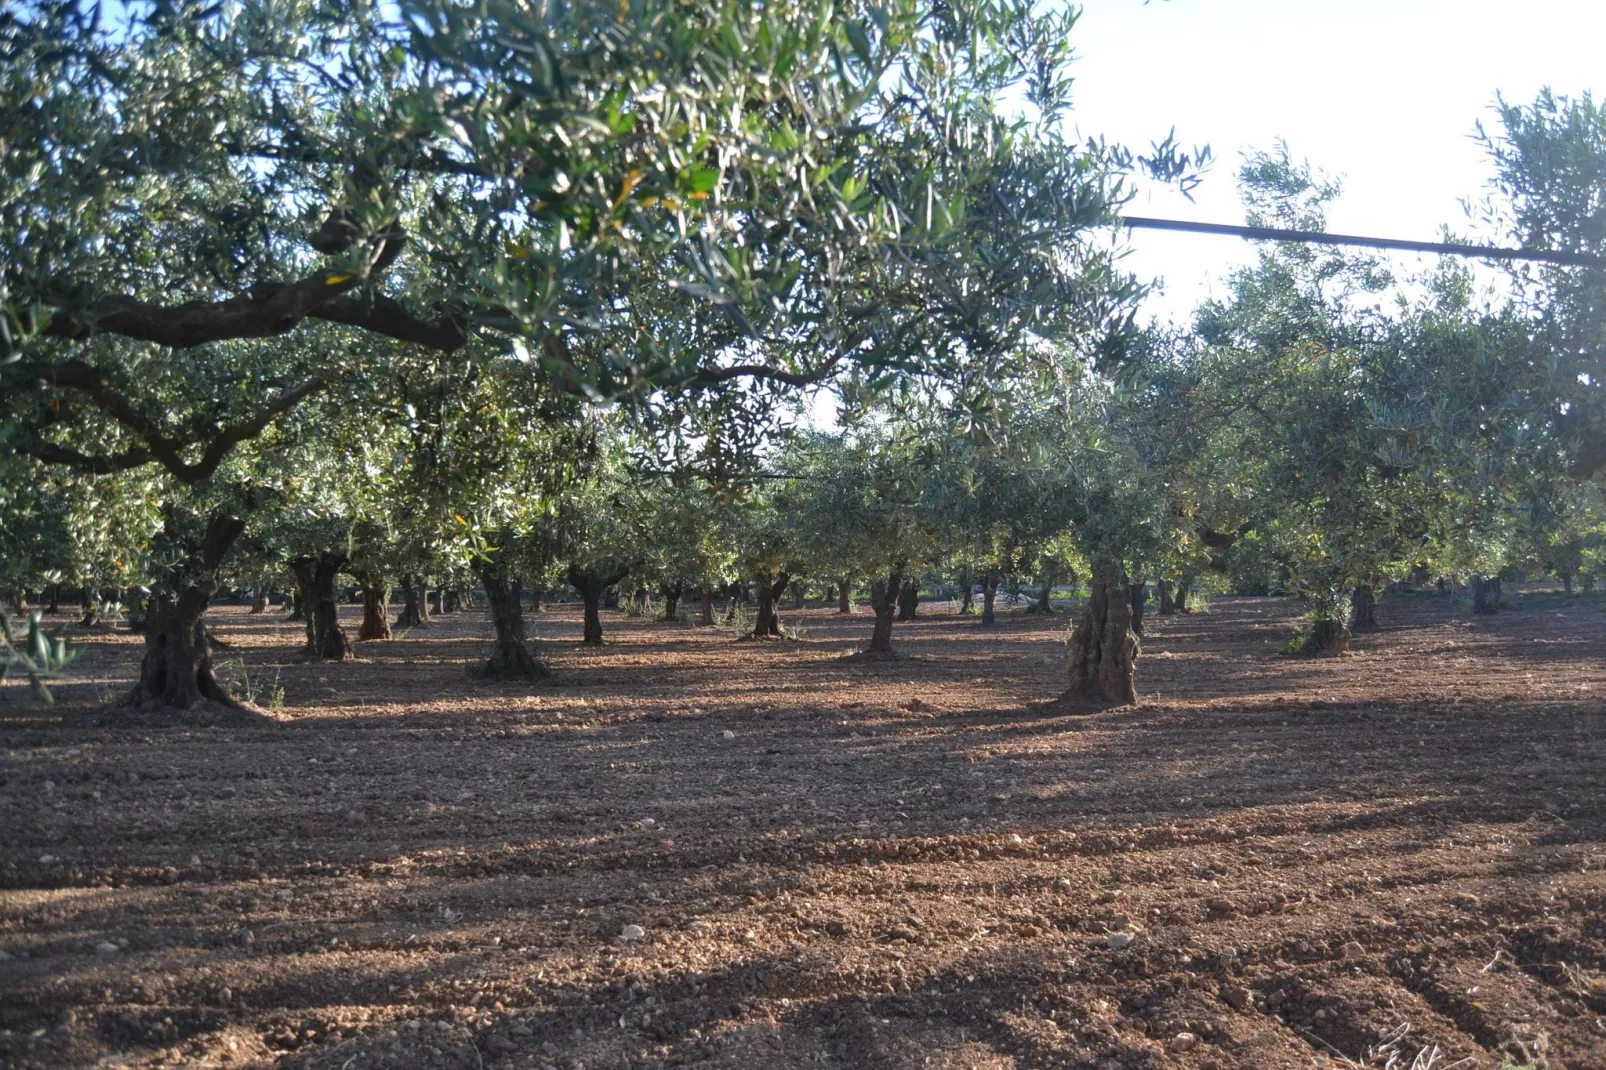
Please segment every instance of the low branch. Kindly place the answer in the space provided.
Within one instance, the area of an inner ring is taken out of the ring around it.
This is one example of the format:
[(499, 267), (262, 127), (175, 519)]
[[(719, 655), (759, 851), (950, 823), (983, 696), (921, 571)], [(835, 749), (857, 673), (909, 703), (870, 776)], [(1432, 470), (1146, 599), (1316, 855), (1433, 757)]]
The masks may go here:
[(343, 276), (326, 270), (296, 282), (266, 282), (252, 287), (247, 293), (220, 301), (194, 301), (168, 306), (124, 296), (110, 296), (94, 302), (86, 312), (58, 311), (44, 332), (48, 336), (82, 340), (96, 333), (110, 333), (180, 349), (231, 339), (272, 337), (292, 330), (316, 307), (342, 295), (363, 281), (358, 275)]
[(196, 483), (210, 476), (233, 447), (260, 434), (275, 420), (304, 399), (328, 386), (328, 379), (317, 378), (285, 392), (275, 401), (251, 418), (228, 427), (207, 445), (199, 463), (184, 467), (182, 471), (170, 469), (177, 478), (186, 483)]
[(462, 308), (447, 308), (439, 320), (431, 322), (412, 315), (400, 302), (381, 294), (370, 298), (344, 297), (319, 304), (308, 312), (309, 317), (342, 324), (402, 341), (421, 345), (444, 352), (450, 352), (466, 344), (469, 338), (468, 318)]
[(71, 448), (45, 442), (24, 442), (16, 448), (21, 452), (45, 463), (62, 465), (95, 475), (107, 475), (140, 467), (157, 459), (149, 451), (138, 447), (117, 454), (107, 455), (90, 455)]
[(253, 416), (229, 426), (207, 442), (199, 461), (191, 465), (180, 452), (188, 445), (163, 434), (154, 422), (136, 409), (116, 386), (95, 368), (75, 358), (39, 372), (41, 379), (52, 385), (86, 394), (102, 411), (144, 441), (145, 445), (110, 457), (94, 457), (66, 447), (45, 443), (32, 443), (23, 447), (24, 452), (52, 463), (61, 463), (102, 475), (156, 461), (181, 482), (191, 486), (210, 477), (233, 447), (260, 434), (266, 427), (305, 398), (325, 388), (330, 380), (320, 377), (290, 389)]
[(180, 349), (231, 339), (272, 337), (290, 332), (308, 317), (337, 323), (449, 353), (468, 342), (471, 322), (462, 307), (448, 306), (434, 322), (414, 316), (401, 302), (385, 295), (351, 296), (350, 292), (391, 261), (405, 242), (405, 234), (398, 230), (383, 237), (368, 275), (341, 275), (325, 270), (296, 282), (265, 282), (252, 287), (247, 293), (219, 301), (193, 301), (175, 305), (164, 305), (124, 296), (103, 297), (83, 311), (58, 311), (43, 333), (57, 338), (84, 339), (98, 333), (113, 334)]

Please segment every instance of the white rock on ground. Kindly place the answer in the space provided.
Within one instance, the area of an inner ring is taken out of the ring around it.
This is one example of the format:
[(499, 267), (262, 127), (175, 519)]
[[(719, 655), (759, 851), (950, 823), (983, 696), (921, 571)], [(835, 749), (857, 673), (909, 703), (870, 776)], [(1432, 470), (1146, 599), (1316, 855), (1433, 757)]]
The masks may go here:
[(628, 941), (634, 941), (643, 939), (645, 935), (645, 931), (641, 926), (634, 924), (625, 925), (621, 933), (621, 939)]
[(96, 950), (98, 954), (105, 955), (113, 955), (118, 953), (120, 949), (116, 944), (109, 941), (104, 941), (96, 945)]
[(1181, 1032), (1173, 1037), (1168, 1043), (1167, 1047), (1170, 1052), (1179, 1053), (1190, 1051), (1198, 1045), (1198, 1039), (1194, 1034), (1187, 1032)]

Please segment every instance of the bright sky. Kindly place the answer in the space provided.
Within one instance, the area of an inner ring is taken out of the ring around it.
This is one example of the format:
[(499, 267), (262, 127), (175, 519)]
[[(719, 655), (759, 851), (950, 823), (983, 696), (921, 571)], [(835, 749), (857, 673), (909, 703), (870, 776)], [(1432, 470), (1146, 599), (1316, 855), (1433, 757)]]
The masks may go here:
[[(1078, 57), (1074, 120), (1082, 131), (1143, 149), (1174, 126), (1183, 145), (1211, 144), (1217, 161), (1191, 203), (1173, 192), (1146, 193), (1128, 209), (1136, 214), (1230, 223), (1243, 222), (1233, 176), (1244, 149), (1268, 149), (1282, 136), (1294, 155), (1344, 179), (1345, 194), (1329, 215), (1329, 230), (1436, 241), (1441, 224), (1467, 234), (1472, 228), (1459, 199), (1481, 197), (1492, 173), (1471, 136), (1478, 119), (1492, 127), (1495, 94), (1526, 104), (1546, 85), (1561, 94), (1606, 96), (1606, 3), (1595, 0), (1170, 0), (1087, 0), (1074, 39)], [(1167, 292), (1152, 303), (1154, 313), (1184, 319), (1232, 267), (1252, 259), (1251, 246), (1236, 239), (1139, 231), (1129, 264), (1141, 277), (1163, 276)], [(1395, 261), (1403, 271), (1426, 265), (1429, 258), (1402, 256)]]

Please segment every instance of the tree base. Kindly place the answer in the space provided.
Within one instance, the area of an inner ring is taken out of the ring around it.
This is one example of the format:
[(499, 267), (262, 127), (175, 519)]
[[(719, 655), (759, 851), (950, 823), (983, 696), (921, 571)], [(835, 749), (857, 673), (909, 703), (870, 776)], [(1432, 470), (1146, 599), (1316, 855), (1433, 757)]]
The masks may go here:
[(539, 680), (552, 678), (552, 671), (543, 663), (523, 643), (513, 644), (499, 644), (497, 651), (487, 660), (482, 669), (483, 675), (490, 679), (505, 680)]
[(920, 661), (918, 657), (902, 654), (893, 649), (879, 650), (866, 649), (845, 655), (839, 660), (850, 663), (881, 663), (897, 661)]
[(65, 718), (63, 722), (77, 726), (119, 729), (199, 728), (245, 728), (273, 726), (281, 723), (278, 719), (254, 706), (231, 699), (228, 703), (203, 699), (184, 709), (154, 701), (115, 704)]
[(1309, 632), (1302, 634), (1283, 647), (1281, 653), (1312, 656), (1326, 653), (1343, 654), (1348, 652), (1352, 636), (1348, 627), (1333, 620), (1321, 620), (1313, 623)]

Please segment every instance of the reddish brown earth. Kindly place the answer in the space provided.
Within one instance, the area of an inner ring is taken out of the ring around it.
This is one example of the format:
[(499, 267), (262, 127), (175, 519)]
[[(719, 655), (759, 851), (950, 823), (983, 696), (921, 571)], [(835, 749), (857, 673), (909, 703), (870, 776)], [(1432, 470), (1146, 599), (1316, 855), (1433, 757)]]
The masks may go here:
[[(342, 664), (307, 664), (296, 652), (300, 628), (221, 607), (214, 617), (265, 706), (277, 680), (287, 705), (261, 726), (200, 728), (61, 725), (8, 685), (0, 704), (0, 1062), (12, 1067), (600, 1068), (694, 1064), (729, 1067), (1493, 1067), (1606, 1068), (1606, 601), (1554, 600), (1478, 621), (1429, 596), (1384, 601), (1383, 631), (1358, 638), (1354, 657), (1280, 658), (1297, 610), (1281, 600), (1217, 599), (1208, 615), (1151, 620), (1137, 708), (1090, 714), (1033, 705), (1063, 687), (1063, 620), (1010, 616), (990, 630), (930, 607), (894, 634), (905, 661), (844, 661), (870, 625), (820, 608), (782, 616), (806, 626), (801, 642), (733, 644), (727, 632), (609, 618), (609, 647), (581, 649), (577, 613), (560, 607), (534, 625), (559, 677), (539, 686), (487, 685), (468, 672), (491, 631), (478, 613), (437, 620)], [(137, 648), (127, 634), (96, 633), (59, 709), (80, 713), (128, 685)]]

